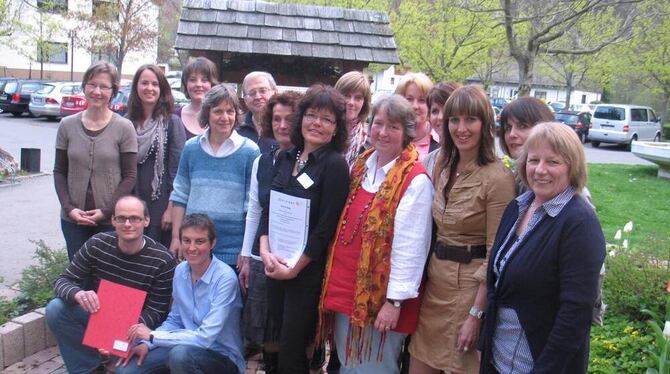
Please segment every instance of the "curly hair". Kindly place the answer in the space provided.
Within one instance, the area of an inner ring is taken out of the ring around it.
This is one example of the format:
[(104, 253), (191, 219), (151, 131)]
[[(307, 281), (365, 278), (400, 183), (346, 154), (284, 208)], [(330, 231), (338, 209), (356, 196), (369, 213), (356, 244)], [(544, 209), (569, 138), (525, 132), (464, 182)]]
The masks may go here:
[(292, 112), (295, 114), (298, 108), (298, 104), (303, 95), (301, 93), (293, 91), (287, 91), (283, 93), (273, 95), (268, 102), (265, 108), (261, 124), (261, 136), (274, 139), (274, 133), (272, 127), (273, 112), (275, 105), (280, 104), (280, 105), (292, 108)]
[(341, 93), (332, 87), (321, 84), (315, 84), (308, 89), (299, 104), (290, 138), (293, 145), (300, 149), (304, 149), (304, 138), (302, 134), (302, 123), (306, 110), (311, 108), (318, 109), (326, 109), (332, 111), (336, 118), (336, 126), (335, 133), (330, 143), (333, 148), (339, 152), (345, 152), (348, 135), (346, 120), (346, 103), (345, 99)]

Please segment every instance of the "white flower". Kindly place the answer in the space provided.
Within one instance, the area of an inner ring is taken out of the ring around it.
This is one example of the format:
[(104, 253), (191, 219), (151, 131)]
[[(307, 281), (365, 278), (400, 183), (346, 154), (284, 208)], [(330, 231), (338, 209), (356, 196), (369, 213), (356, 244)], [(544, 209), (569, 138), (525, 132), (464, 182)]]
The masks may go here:
[(670, 337), (670, 321), (665, 321), (665, 325), (664, 327), (663, 334), (666, 339), (669, 339)]
[(630, 233), (633, 229), (633, 223), (632, 221), (628, 221), (630, 222), (626, 223), (623, 229), (623, 232), (626, 233)]
[(615, 250), (611, 250), (609, 253), (609, 256), (612, 257), (616, 256), (616, 252)]
[(624, 249), (628, 249), (628, 239), (625, 239), (622, 244), (622, 246)]
[(616, 235), (615, 233), (614, 239), (618, 241), (619, 240), (621, 240), (622, 236), (622, 232), (621, 230), (617, 230)]

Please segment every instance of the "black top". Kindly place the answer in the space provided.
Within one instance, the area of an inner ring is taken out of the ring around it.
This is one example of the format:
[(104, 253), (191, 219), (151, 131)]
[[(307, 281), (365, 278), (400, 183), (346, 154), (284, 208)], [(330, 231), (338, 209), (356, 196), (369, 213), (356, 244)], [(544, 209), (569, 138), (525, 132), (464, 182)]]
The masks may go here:
[(270, 152), (272, 149), (277, 147), (277, 143), (274, 139), (266, 137), (260, 137), (257, 132), (255, 126), (253, 122), (253, 118), (251, 112), (249, 112), (244, 116), (244, 121), (237, 130), (238, 134), (251, 140), (257, 144), (262, 154), (265, 153)]
[[(291, 176), (298, 150), (294, 148), (288, 151), (282, 151), (278, 156), (276, 163), (276, 174), (272, 183), (271, 190), (310, 200), (310, 210), (308, 238), (304, 254), (312, 260), (309, 266), (313, 264), (321, 269), (325, 267), (327, 256), (328, 247), (334, 234), (349, 191), (349, 168), (343, 156), (328, 144), (309, 154), (306, 166), (297, 176)], [(259, 229), (259, 235), (268, 235), (269, 209), (263, 209)], [(306, 173), (314, 183), (306, 189), (296, 179)]]
[[(270, 197), (270, 193), (272, 181), (276, 175), (275, 158), (280, 151), (278, 147), (269, 152), (264, 153), (260, 156), (257, 169), (258, 193), (257, 199), (262, 211), (268, 208)], [(260, 256), (259, 244), (260, 232), (261, 231), (257, 230), (251, 253), (256, 256)]]

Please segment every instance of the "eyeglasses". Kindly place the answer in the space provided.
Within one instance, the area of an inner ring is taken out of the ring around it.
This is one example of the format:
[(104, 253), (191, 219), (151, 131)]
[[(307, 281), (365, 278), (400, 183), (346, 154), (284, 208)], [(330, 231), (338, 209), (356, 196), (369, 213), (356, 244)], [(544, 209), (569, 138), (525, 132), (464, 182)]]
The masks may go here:
[(323, 124), (332, 126), (335, 125), (335, 120), (325, 117), (319, 116), (313, 113), (308, 112), (304, 114), (304, 118), (306, 119), (310, 122), (316, 122), (318, 119)]
[(112, 87), (108, 86), (101, 85), (97, 85), (92, 83), (87, 83), (85, 86), (87, 90), (94, 91), (96, 88), (103, 92), (107, 92), (112, 90)]
[(254, 89), (247, 92), (246, 93), (245, 95), (250, 97), (254, 97), (258, 94), (262, 96), (266, 95), (271, 90), (268, 88), (261, 88), (257, 89)]
[(124, 224), (128, 221), (132, 224), (136, 224), (142, 222), (144, 219), (144, 217), (136, 216), (114, 216), (112, 220), (119, 224)]

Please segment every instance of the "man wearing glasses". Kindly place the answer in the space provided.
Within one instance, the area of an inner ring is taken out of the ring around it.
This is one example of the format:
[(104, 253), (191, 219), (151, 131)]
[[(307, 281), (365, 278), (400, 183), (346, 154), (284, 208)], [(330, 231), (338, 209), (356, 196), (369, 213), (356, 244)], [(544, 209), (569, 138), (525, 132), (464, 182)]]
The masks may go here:
[(261, 137), (261, 122), (268, 99), (278, 92), (275, 81), (271, 74), (261, 71), (255, 71), (246, 75), (243, 81), (242, 86), (244, 97), (244, 101), (248, 111), (244, 118), (244, 121), (237, 131), (239, 134), (257, 143), (262, 154), (268, 151), (277, 143), (272, 139)]
[(47, 322), (57, 341), (61, 355), (69, 373), (92, 373), (101, 365), (101, 356), (97, 350), (81, 344), (90, 313), (98, 312), (100, 304), (95, 290), (102, 279), (145, 291), (147, 295), (140, 317), (139, 322), (154, 328), (161, 324), (167, 315), (170, 305), (173, 275), (176, 264), (175, 259), (164, 246), (144, 235), (144, 230), (149, 224), (149, 217), (146, 203), (134, 196), (124, 196), (117, 201), (112, 219), (115, 231), (96, 234), (89, 239), (75, 255), (69, 266), (55, 281), (54, 290), (57, 297), (49, 302), (46, 309)]

